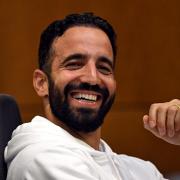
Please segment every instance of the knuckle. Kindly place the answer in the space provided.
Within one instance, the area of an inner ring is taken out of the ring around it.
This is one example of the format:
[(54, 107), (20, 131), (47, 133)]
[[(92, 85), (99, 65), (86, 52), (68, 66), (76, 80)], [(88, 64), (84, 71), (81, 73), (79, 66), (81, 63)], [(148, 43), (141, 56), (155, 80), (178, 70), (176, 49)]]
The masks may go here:
[(170, 106), (167, 111), (168, 113), (168, 115), (173, 115), (176, 111), (178, 109), (174, 106)]
[(180, 99), (174, 99), (169, 102), (177, 103), (180, 103)]
[(164, 112), (165, 111), (165, 107), (163, 106), (159, 106), (158, 108), (158, 112)]
[(158, 107), (158, 103), (155, 103), (151, 104), (150, 108), (153, 109)]

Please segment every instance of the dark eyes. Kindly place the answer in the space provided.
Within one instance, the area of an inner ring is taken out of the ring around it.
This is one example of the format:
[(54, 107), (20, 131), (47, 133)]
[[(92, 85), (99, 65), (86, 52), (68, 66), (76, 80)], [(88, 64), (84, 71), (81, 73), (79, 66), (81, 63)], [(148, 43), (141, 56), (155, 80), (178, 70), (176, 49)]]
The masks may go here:
[[(77, 70), (85, 66), (86, 64), (83, 63), (83, 61), (72, 61), (65, 63), (65, 65), (64, 65), (67, 70)], [(96, 67), (99, 72), (105, 75), (109, 75), (113, 73), (113, 71), (111, 67), (108, 67), (110, 66), (105, 64), (105, 63), (100, 64), (102, 63), (98, 64), (97, 63)]]
[(102, 73), (103, 74), (108, 75), (112, 74), (113, 71), (112, 70), (109, 66), (103, 65), (98, 65), (97, 67), (98, 71)]
[(76, 62), (69, 62), (66, 64), (65, 65), (66, 69), (71, 70), (75, 70), (80, 69), (83, 65), (83, 63), (78, 61), (74, 61)]

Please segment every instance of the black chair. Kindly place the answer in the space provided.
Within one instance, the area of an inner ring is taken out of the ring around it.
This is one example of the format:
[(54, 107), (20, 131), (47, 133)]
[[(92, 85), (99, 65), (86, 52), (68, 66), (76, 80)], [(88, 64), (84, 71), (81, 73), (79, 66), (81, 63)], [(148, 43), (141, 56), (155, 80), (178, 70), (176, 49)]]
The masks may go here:
[(0, 180), (5, 180), (7, 175), (7, 169), (6, 165), (4, 161), (4, 150), (7, 144), (11, 137), (11, 135), (13, 131), (17, 126), (21, 124), (21, 118), (19, 109), (17, 104), (14, 98), (11, 96), (4, 94), (0, 94)]

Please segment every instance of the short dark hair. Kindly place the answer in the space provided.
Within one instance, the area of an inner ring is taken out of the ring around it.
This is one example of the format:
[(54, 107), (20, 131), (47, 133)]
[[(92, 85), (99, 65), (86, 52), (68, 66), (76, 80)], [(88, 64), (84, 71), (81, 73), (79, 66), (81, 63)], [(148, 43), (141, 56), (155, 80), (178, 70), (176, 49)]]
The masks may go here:
[(113, 51), (114, 61), (116, 57), (116, 34), (112, 26), (106, 20), (94, 15), (93, 13), (83, 13), (81, 14), (71, 14), (67, 16), (63, 19), (61, 20), (57, 20), (51, 23), (42, 33), (40, 38), (39, 53), (39, 69), (43, 70), (44, 72), (49, 73), (51, 72), (51, 63), (50, 59), (52, 55), (52, 45), (55, 39), (55, 38), (59, 37), (69, 28), (76, 26), (83, 26), (99, 28), (100, 29), (106, 33), (111, 43)]

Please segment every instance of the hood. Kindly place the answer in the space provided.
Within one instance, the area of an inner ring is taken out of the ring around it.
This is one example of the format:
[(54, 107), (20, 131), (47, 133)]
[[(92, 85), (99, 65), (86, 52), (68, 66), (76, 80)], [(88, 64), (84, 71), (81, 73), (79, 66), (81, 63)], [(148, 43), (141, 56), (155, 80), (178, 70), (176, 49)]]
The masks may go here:
[[(4, 154), (6, 163), (9, 165), (14, 158), (24, 149), (30, 145), (43, 143), (47, 143), (48, 147), (54, 144), (62, 145), (61, 144), (65, 147), (73, 149), (78, 149), (76, 148), (83, 150), (83, 149), (87, 151), (94, 156), (102, 154), (104, 152), (102, 152), (95, 150), (87, 144), (79, 139), (76, 138), (60, 127), (54, 124), (47, 119), (43, 117), (39, 116), (37, 116), (33, 118), (31, 122), (22, 124), (15, 129), (12, 135), (12, 139), (9, 141)], [(105, 142), (101, 140), (101, 148), (104, 151), (111, 153), (112, 152)]]

